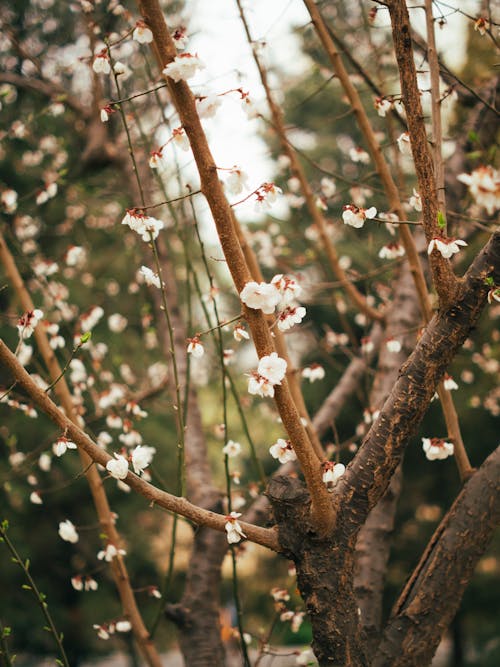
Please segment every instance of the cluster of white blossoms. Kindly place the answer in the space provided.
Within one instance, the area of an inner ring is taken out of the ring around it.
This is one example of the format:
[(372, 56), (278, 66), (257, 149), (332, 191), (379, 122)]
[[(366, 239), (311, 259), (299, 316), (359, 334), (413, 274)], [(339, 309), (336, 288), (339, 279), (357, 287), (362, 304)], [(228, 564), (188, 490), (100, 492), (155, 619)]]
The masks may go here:
[(141, 237), (144, 242), (149, 242), (157, 238), (160, 230), (164, 229), (164, 223), (160, 220), (140, 212), (135, 209), (127, 209), (126, 214), (120, 223), (127, 226)]
[(300, 324), (306, 313), (306, 309), (296, 304), (295, 299), (301, 294), (301, 288), (296, 280), (282, 274), (276, 274), (269, 283), (258, 283), (254, 281), (248, 282), (240, 293), (240, 298), (244, 304), (253, 309), (259, 309), (266, 314), (272, 314), (278, 308), (277, 326), (282, 331), (286, 331), (296, 324)]
[(383, 246), (380, 250), (378, 254), (379, 258), (384, 259), (393, 260), (398, 258), (404, 256), (405, 250), (403, 246), (398, 242), (392, 242)]
[(373, 219), (377, 214), (377, 210), (374, 206), (367, 209), (350, 204), (343, 206), (343, 211), (342, 216), (344, 224), (358, 228), (363, 228), (366, 219)]
[(263, 356), (260, 360), (256, 371), (253, 371), (249, 379), (248, 392), (253, 395), (258, 395), (264, 397), (274, 397), (274, 386), (280, 385), (286, 373), (287, 364), (286, 360), (280, 358), (276, 352), (273, 352), (269, 355)]
[(102, 624), (94, 624), (93, 627), (97, 632), (97, 635), (100, 639), (107, 640), (116, 632), (121, 632), (123, 633), (131, 631), (132, 625), (130, 621), (126, 619), (116, 621)]
[(335, 463), (331, 461), (327, 461), (322, 464), (323, 474), (322, 479), (330, 493), (333, 489), (339, 478), (344, 474), (346, 469), (344, 465), (340, 463)]
[(127, 477), (129, 470), (129, 462), (131, 462), (135, 473), (140, 476), (149, 465), (156, 451), (156, 448), (138, 444), (128, 457), (115, 452), (114, 457), (107, 462), (106, 468), (110, 475), (116, 479), (123, 480)]
[(298, 458), (297, 457), (290, 440), (286, 440), (282, 438), (279, 438), (276, 443), (271, 446), (269, 450), (272, 457), (276, 459), (282, 464), (294, 461)]
[(260, 213), (271, 209), (271, 204), (276, 201), (278, 195), (282, 194), (282, 190), (273, 183), (271, 182), (265, 182), (254, 193), (256, 197), (255, 210)]
[(140, 270), (140, 273), (146, 285), (153, 286), (161, 289), (161, 282), (159, 276), (149, 268), (143, 265)]
[(192, 54), (187, 52), (178, 55), (169, 63), (166, 66), (162, 71), (163, 74), (171, 78), (176, 82), (183, 80), (185, 81), (195, 76), (198, 70), (206, 68), (205, 66), (197, 54)]
[(246, 538), (246, 535), (243, 531), (240, 524), (239, 525), (238, 519), (242, 514), (237, 512), (232, 511), (230, 514), (225, 517), (226, 519), (225, 528), (227, 536), (227, 540), (229, 544), (235, 544), (241, 541), (242, 538)]
[(424, 437), (422, 440), (422, 447), (428, 460), (442, 460), (454, 454), (454, 444), (447, 442), (442, 438), (430, 438)]
[(483, 206), (490, 216), (500, 207), (500, 173), (490, 165), (485, 166), (481, 166), (476, 169), (470, 174), (463, 173), (458, 176), (457, 179), (468, 186), (470, 193), (478, 205)]
[(28, 311), (19, 318), (17, 325), (18, 330), (20, 339), (24, 340), (30, 337), (43, 316), (43, 311), (39, 309), (33, 309), (35, 310)]
[(112, 542), (108, 542), (105, 549), (99, 551), (97, 555), (97, 560), (103, 560), (106, 562), (111, 562), (115, 558), (120, 555), (121, 556), (126, 556), (126, 551), (121, 548), (117, 548)]
[(467, 246), (467, 244), (464, 240), (451, 238), (433, 237), (428, 246), (428, 256), (435, 250), (441, 254), (443, 258), (448, 259), (460, 251), (460, 246)]
[(316, 363), (312, 363), (311, 365), (306, 367), (302, 369), (301, 376), (302, 378), (307, 379), (311, 383), (315, 382), (315, 381), (324, 379), (325, 375), (325, 369), (320, 364)]

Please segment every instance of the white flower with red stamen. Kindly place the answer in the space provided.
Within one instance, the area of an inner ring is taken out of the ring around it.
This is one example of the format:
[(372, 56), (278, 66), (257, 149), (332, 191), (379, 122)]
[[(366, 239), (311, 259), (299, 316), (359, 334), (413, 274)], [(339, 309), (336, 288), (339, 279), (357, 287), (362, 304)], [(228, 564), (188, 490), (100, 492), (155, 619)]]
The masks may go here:
[(151, 151), (149, 161), (149, 168), (161, 170), (165, 168), (167, 163), (161, 147), (160, 149)]
[(112, 107), (110, 105), (106, 105), (100, 109), (100, 118), (101, 122), (108, 122), (110, 117), (116, 110)]
[(76, 575), (71, 578), (71, 584), (74, 589), (78, 591), (82, 591), (84, 586), (83, 583), (83, 579), (81, 575)]
[(368, 164), (370, 160), (369, 154), (363, 149), (359, 147), (354, 147), (349, 150), (349, 155), (350, 159), (354, 162), (358, 162), (364, 164)]
[(123, 456), (115, 452), (114, 455), (115, 459), (111, 459), (107, 462), (106, 467), (111, 476), (117, 479), (122, 480), (126, 478), (129, 471), (127, 459)]
[(29, 338), (33, 333), (36, 327), (43, 316), (43, 311), (39, 309), (35, 309), (31, 311), (28, 311), (22, 316), (18, 319), (17, 325), (19, 336), (22, 340)]
[(422, 440), (422, 446), (428, 460), (442, 460), (454, 454), (454, 444), (447, 442), (442, 438), (424, 438)]
[(248, 332), (245, 329), (241, 323), (238, 323), (234, 328), (233, 332), (233, 336), (234, 338), (237, 342), (241, 342), (243, 340), (249, 340), (250, 337)]
[(282, 331), (286, 331), (295, 325), (301, 323), (306, 314), (306, 310), (303, 306), (294, 307), (288, 306), (285, 310), (280, 313), (278, 317), (277, 324), (278, 328)]
[(474, 26), (474, 30), (478, 32), (482, 36), (484, 36), (489, 29), (490, 27), (489, 23), (485, 18), (481, 17), (480, 17), (475, 21)]
[(496, 209), (500, 208), (500, 173), (490, 165), (485, 166), (481, 166), (476, 169), (470, 174), (462, 173), (456, 179), (467, 185), (471, 194), (477, 203), (479, 205), (484, 207), (489, 215), (492, 215)]
[(343, 211), (342, 216), (344, 224), (352, 226), (356, 228), (363, 228), (366, 219), (373, 219), (377, 214), (377, 210), (374, 206), (367, 209), (358, 207), (352, 204), (343, 206)]
[(361, 351), (363, 354), (367, 354), (371, 353), (374, 349), (374, 344), (370, 337), (363, 337), (361, 340)]
[(241, 444), (230, 439), (223, 448), (222, 452), (230, 458), (237, 456), (241, 453)]
[(86, 576), (85, 579), (84, 583), (84, 587), (85, 591), (95, 591), (98, 589), (98, 585), (97, 581), (90, 576)]
[(153, 40), (153, 35), (151, 30), (147, 26), (145, 22), (141, 20), (136, 22), (136, 26), (133, 32), (132, 36), (134, 40), (141, 44), (150, 44)]
[(266, 314), (270, 314), (274, 312), (275, 308), (281, 300), (281, 295), (276, 285), (263, 282), (259, 283), (253, 281), (246, 283), (240, 294), (241, 301), (250, 308), (262, 310)]
[(185, 151), (189, 151), (190, 145), (187, 135), (182, 127), (178, 127), (173, 129), (172, 134), (172, 140), (181, 150)]
[(435, 250), (441, 254), (443, 258), (448, 259), (460, 251), (460, 246), (467, 246), (466, 242), (460, 239), (436, 237), (433, 237), (430, 242), (428, 248), (428, 256)]
[(296, 279), (290, 277), (282, 274), (277, 274), (272, 278), (271, 283), (273, 285), (277, 288), (280, 294), (282, 305), (288, 305), (298, 298), (303, 288), (299, 284)]
[(232, 195), (237, 195), (241, 193), (244, 188), (247, 189), (249, 184), (247, 183), (248, 177), (246, 173), (241, 169), (235, 165), (230, 171), (228, 178), (224, 181), (224, 186), (228, 193)]
[[(110, 638), (110, 634), (112, 634), (110, 627), (105, 624), (101, 625), (97, 624), (94, 624), (93, 627), (97, 632), (97, 635), (100, 639), (107, 640)], [(114, 632), (114, 628), (113, 626), (113, 630)]]
[(410, 196), (409, 203), (409, 204), (414, 210), (418, 212), (422, 212), (422, 202), (421, 198), (420, 193), (413, 188), (413, 194), (411, 198)]
[(397, 242), (387, 244), (381, 248), (378, 254), (379, 258), (391, 260), (398, 258), (405, 255), (405, 250), (403, 246)]
[(164, 223), (160, 220), (142, 213), (135, 209), (127, 209), (126, 214), (122, 220), (121, 224), (129, 226), (130, 229), (140, 235), (143, 241), (148, 242), (157, 238), (160, 230), (164, 229)]
[(71, 543), (75, 543), (79, 541), (79, 536), (73, 523), (69, 519), (59, 523), (59, 527), (58, 531), (59, 535), (63, 540)]
[(240, 542), (242, 538), (246, 538), (246, 534), (242, 530), (241, 526), (237, 520), (242, 514), (234, 511), (225, 517), (226, 519), (225, 529), (227, 534), (227, 540), (229, 544), (235, 544)]
[(196, 109), (200, 118), (208, 119), (213, 118), (216, 114), (219, 107), (221, 106), (222, 102), (221, 98), (216, 95), (211, 94), (205, 97), (196, 98)]
[(273, 183), (271, 182), (266, 182), (259, 187), (255, 193), (256, 199), (256, 203), (255, 207), (257, 211), (265, 211), (270, 209), (272, 207), (270, 205), (277, 199), (278, 194), (282, 194), (282, 190)]
[(272, 383), (267, 379), (260, 375), (254, 371), (249, 378), (248, 390), (249, 394), (254, 395), (258, 395), (262, 397), (274, 397), (274, 387)]
[(320, 364), (314, 363), (309, 366), (304, 368), (301, 373), (302, 378), (307, 379), (312, 383), (318, 380), (324, 379), (325, 375), (325, 370)]
[(185, 27), (178, 27), (171, 35), (174, 42), (176, 46), (176, 48), (181, 50), (184, 49), (188, 41), (187, 32)]
[(192, 54), (187, 52), (176, 56), (174, 60), (167, 65), (163, 70), (163, 74), (171, 78), (176, 82), (177, 82), (191, 78), (196, 74), (198, 70), (203, 69), (205, 66), (196, 54)]
[(392, 106), (392, 102), (385, 98), (379, 97), (374, 98), (374, 106), (377, 112), (380, 117), (385, 117), (387, 113), (391, 110)]
[(276, 443), (271, 446), (269, 450), (270, 453), (273, 458), (277, 459), (280, 463), (284, 464), (288, 462), (295, 461), (297, 457), (295, 452), (290, 441), (285, 439), (279, 438)]
[(252, 120), (258, 117), (259, 113), (252, 100), (248, 92), (241, 92), (242, 108), (246, 115), (248, 120)]
[(95, 55), (95, 57), (92, 66), (93, 71), (97, 73), (109, 74), (111, 72), (111, 68), (108, 54), (107, 49), (103, 49)]
[(69, 449), (77, 449), (77, 445), (73, 442), (64, 436), (62, 436), (52, 445), (53, 452), (55, 456), (60, 457)]
[(412, 153), (409, 132), (404, 132), (397, 138), (397, 142), (399, 150), (403, 155), (411, 155)]
[(201, 358), (204, 354), (204, 349), (203, 345), (200, 340), (196, 335), (195, 337), (186, 339), (188, 340), (187, 352), (196, 358)]
[(344, 474), (346, 469), (344, 465), (340, 463), (335, 464), (335, 462), (327, 461), (322, 464), (323, 474), (322, 479), (326, 486), (328, 491), (332, 491), (339, 478)]

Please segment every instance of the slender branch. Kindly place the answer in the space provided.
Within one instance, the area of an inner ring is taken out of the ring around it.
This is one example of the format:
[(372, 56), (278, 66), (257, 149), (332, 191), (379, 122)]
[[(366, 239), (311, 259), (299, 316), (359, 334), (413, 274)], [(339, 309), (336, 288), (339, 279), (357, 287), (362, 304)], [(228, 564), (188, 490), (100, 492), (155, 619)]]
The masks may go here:
[[(113, 458), (92, 441), (90, 437), (70, 420), (36, 384), (2, 340), (0, 340), (0, 364), (8, 370), (30, 397), (34, 404), (65, 432), (69, 438), (95, 462), (105, 467), (107, 462)], [(195, 506), (184, 498), (172, 495), (155, 487), (130, 471), (123, 481), (134, 490), (150, 501), (152, 505), (157, 505), (171, 512), (175, 512), (200, 525), (209, 527), (225, 533), (226, 516)], [(276, 532), (272, 529), (264, 529), (241, 521), (242, 527), (249, 540), (267, 547), (275, 551), (281, 551)]]
[[(211, 210), (228, 267), (238, 293), (253, 279), (234, 228), (233, 215), (220, 183), (215, 163), (196, 109), (195, 98), (185, 81), (175, 82), (168, 77), (168, 87), (184, 128), (189, 139), (200, 177), (201, 187)], [(275, 386), (275, 401), (282, 420), (296, 453), (313, 499), (312, 512), (313, 521), (320, 532), (328, 531), (332, 526), (334, 519), (330, 498), (322, 479), (320, 462), (312, 447), (307, 433), (300, 420), (300, 416), (292, 397), (288, 383), (285, 379), (281, 386)], [(156, 53), (162, 68), (174, 60), (176, 53), (175, 45), (166, 24), (158, 0), (139, 0), (141, 14), (153, 33)], [(250, 328), (259, 358), (274, 352), (275, 348), (265, 317), (260, 311), (244, 306), (243, 311)]]

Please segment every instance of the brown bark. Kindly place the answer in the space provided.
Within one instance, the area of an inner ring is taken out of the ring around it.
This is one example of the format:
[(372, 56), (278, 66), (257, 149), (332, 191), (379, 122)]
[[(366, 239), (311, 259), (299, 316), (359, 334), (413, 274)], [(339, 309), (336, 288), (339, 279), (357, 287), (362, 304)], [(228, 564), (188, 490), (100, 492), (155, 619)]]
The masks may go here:
[[(369, 514), (366, 521), (361, 529), (356, 542), (354, 584), (356, 598), (360, 611), (360, 622), (365, 634), (367, 652), (371, 655), (379, 639), (382, 617), (382, 601), (395, 514), (402, 484), (402, 471), (400, 465), (392, 478), (388, 488), (378, 503)], [(406, 331), (414, 331), (421, 321), (421, 316), (415, 296), (415, 289), (411, 274), (406, 264), (402, 266), (398, 280), (395, 285), (394, 298), (386, 317), (386, 337), (394, 336), (403, 343), (400, 353), (390, 352), (385, 344), (381, 345), (376, 376), (370, 395), (370, 407), (377, 408), (382, 406), (397, 379), (399, 370), (415, 343), (415, 334), (402, 334)]]
[(450, 510), (437, 529), (414, 574), (396, 604), (373, 663), (373, 667), (424, 667), (430, 663), (442, 636), (458, 609), (464, 591), (479, 559), (484, 552), (500, 519), (500, 448), (497, 448), (465, 485)]
[(267, 491), (279, 530), (279, 539), (286, 556), (293, 560), (296, 566), (298, 587), (306, 605), (313, 631), (312, 647), (320, 666), (339, 667), (363, 667), (368, 665), (362, 645), (358, 611), (353, 591), (354, 539), (336, 531), (334, 536), (322, 538), (311, 529), (309, 520), (310, 500), (307, 490), (299, 480), (288, 477), (279, 477), (271, 480)]

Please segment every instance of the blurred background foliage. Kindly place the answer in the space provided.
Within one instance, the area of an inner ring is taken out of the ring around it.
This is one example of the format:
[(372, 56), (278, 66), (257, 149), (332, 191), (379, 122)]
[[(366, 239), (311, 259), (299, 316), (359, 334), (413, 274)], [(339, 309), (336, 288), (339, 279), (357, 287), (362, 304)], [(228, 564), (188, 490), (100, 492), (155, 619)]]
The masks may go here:
[[(143, 261), (139, 241), (124, 234), (120, 221), (131, 202), (121, 174), (113, 164), (82, 165), (90, 121), (71, 109), (62, 95), (49, 98), (32, 90), (1, 84), (0, 188), (18, 192), (18, 210), (2, 213), (2, 230), (36, 303), (53, 322), (57, 317), (67, 346), (55, 352), (63, 367), (71, 354), (74, 336), (80, 336), (79, 317), (98, 305), (105, 313), (92, 332), (91, 344), (76, 353), (94, 377), (94, 385), (83, 401), (82, 412), (93, 435), (109, 429), (115, 439), (109, 448), (119, 448), (116, 433), (106, 427), (106, 411), (98, 409), (98, 396), (115, 381), (126, 386), (129, 398), (139, 396), (151, 389), (153, 364), (165, 360), (158, 344), (149, 290), (137, 280), (136, 271)], [(110, 578), (96, 555), (102, 545), (92, 505), (75, 452), (53, 460), (49, 472), (39, 469), (38, 459), (60, 435), (42, 414), (35, 420), (4, 404), (0, 405), (0, 516), (10, 521), (9, 535), (22, 555), (31, 559), (31, 571), (65, 637), (70, 664), (120, 647), (132, 651), (125, 636), (102, 642), (91, 626), (119, 616), (119, 603)], [(352, 163), (347, 156), (350, 147), (364, 146), (351, 113), (309, 27), (300, 29), (300, 39), (312, 66), (280, 92), (291, 139), (300, 150), (309, 177), (320, 197), (321, 177), (334, 179), (338, 192), (325, 203), (337, 249), (359, 276), (383, 266), (376, 253), (392, 238), (383, 224), (373, 223), (362, 232), (341, 225), (342, 205), (357, 199), (384, 212), (384, 196), (371, 164)], [(271, 216), (249, 227), (249, 235), (258, 245), (260, 232), (269, 233), (277, 243), (273, 257), (262, 250), (266, 279), (279, 272), (296, 273), (319, 286), (307, 295), (308, 320), (303, 330), (288, 337), (300, 365), (319, 362), (327, 371), (324, 381), (303, 386), (312, 415), (335, 385), (349, 359), (343, 348), (327, 344), (329, 331), (348, 333), (348, 349), (355, 352), (370, 326), (346, 304), (318, 246), (305, 209), (291, 199), (288, 221), (280, 224)], [(428, 462), (421, 451), (420, 436), (446, 435), (439, 406), (432, 404), (405, 457), (403, 491), (399, 505), (386, 594), (387, 612), (421, 554), (425, 544), (460, 488), (454, 461)], [(37, 63), (47, 63), (48, 76), (55, 60), (71, 63), (72, 44), (87, 43), (93, 26), (77, 6), (56, 0), (4, 2), (11, 38), (2, 36), (1, 69), (20, 75), (38, 78)], [(498, 364), (499, 336), (493, 308), (486, 312), (470, 340), (449, 371), (461, 387), (453, 394), (472, 464), (480, 465), (498, 439)], [(170, 518), (158, 510), (151, 511), (142, 498), (124, 492), (110, 479), (104, 482), (126, 543), (127, 561), (147, 624), (155, 617), (159, 603), (146, 589), (161, 585), (168, 559)], [(495, 625), (499, 601), (498, 535), (468, 588), (451, 634), (454, 644), (453, 665), (498, 665), (500, 657)], [(0, 621), (12, 628), (11, 650), (41, 656), (53, 651), (38, 610), (22, 587), (22, 574), (9, 560), (8, 552), (0, 547)], [(275, 612), (269, 592), (273, 586), (287, 587), (293, 596), (288, 608), (302, 607), (284, 561), (277, 561), (249, 544), (241, 558), (242, 596), (249, 631), (258, 634), (271, 626)], [(366, 71), (392, 94), (398, 80), (393, 60), (383, 58), (387, 36), (370, 43), (351, 27), (368, 21), (361, 3), (327, 3), (327, 16)], [(169, 491), (176, 488), (176, 434), (168, 390), (151, 393), (141, 404), (149, 416), (136, 424), (146, 443), (158, 449), (152, 470), (153, 481)], [(220, 423), (220, 397), (215, 346), (208, 345), (205, 363), (196, 372), (213, 469), (223, 486)], [(269, 444), (282, 434), (269, 405), (248, 400), (243, 373), (252, 363), (236, 362), (233, 372), (253, 438), (269, 475), (276, 466), (267, 454)], [(371, 374), (336, 422), (341, 461), (347, 464), (360, 441), (357, 430), (371, 383)], [(18, 339), (15, 326), (21, 311), (0, 267), (0, 335), (14, 350)], [(467, 59), (461, 75), (473, 86), (489, 75), (490, 53), (471, 28)], [(191, 533), (183, 522), (170, 601), (180, 598)], [(190, 299), (183, 264), (184, 251), (174, 224), (165, 234), (176, 262), (182, 303)], [(385, 299), (397, 267), (357, 283), (377, 304)], [(307, 622), (294, 634), (288, 624), (277, 623), (272, 642), (302, 644), (310, 640)], [(107, 12), (104, 4), (92, 16), (104, 33), (123, 28), (124, 16)], [(136, 75), (123, 83), (123, 95), (148, 86), (140, 78), (144, 61), (137, 53), (130, 56)], [(57, 524), (68, 518), (79, 528), (80, 540), (75, 546), (65, 543), (57, 536)], [(387, 132), (387, 123), (373, 110), (373, 92), (360, 80), (358, 88), (378, 130)], [(249, 484), (259, 481), (249, 458), (241, 457), (241, 493), (249, 500)], [(64, 255), (72, 244), (84, 247), (88, 260), (83, 268), (65, 266)], [(69, 581), (76, 574), (92, 575), (100, 585), (96, 592), (76, 592)], [(460, 139), (460, 125), (467, 112), (457, 101), (449, 117), (448, 136)], [(236, 408), (230, 401), (229, 436), (248, 447)], [(47, 177), (58, 182), (58, 195), (40, 206), (34, 202)], [(491, 147), (475, 142), (466, 170), (491, 158)], [(185, 234), (204, 293), (209, 289), (195, 241)], [(73, 89), (79, 74), (64, 66), (56, 68), (62, 88)], [(58, 311), (48, 295), (48, 281), (71, 307), (67, 316)], [(171, 645), (175, 633), (165, 620), (157, 636), (161, 649)], [(60, 270), (53, 276), (35, 275), (41, 259), (56, 261)], [(280, 152), (270, 124), (263, 121), (262, 132), (276, 158)], [(208, 328), (193, 298), (192, 317), (192, 330)], [(109, 330), (108, 317), (117, 313), (127, 320), (123, 332)], [(286, 193), (291, 193), (288, 171), (277, 168), (276, 181)], [(234, 314), (238, 301), (220, 294), (221, 311)], [(231, 610), (231, 588), (228, 573), (222, 587), (223, 606)], [(122, 141), (118, 113), (109, 122), (112, 140)], [(411, 170), (406, 170), (403, 199), (409, 199), (415, 184)], [(35, 353), (27, 369), (45, 376)], [(473, 250), (481, 246), (486, 235), (474, 234), (469, 242)], [(190, 217), (185, 205), (177, 210), (180, 223)], [(44, 504), (30, 503), (30, 493), (39, 491)], [(137, 102), (136, 112), (146, 114), (147, 100)], [(390, 160), (397, 159), (390, 140), (385, 147)], [(131, 118), (136, 144), (142, 141)], [(37, 57), (23, 58), (23, 46)], [(225, 276), (219, 272), (215, 279), (224, 286)], [(401, 132), (393, 118), (392, 135)], [(231, 333), (226, 332), (224, 341), (230, 347)], [(326, 439), (335, 448), (333, 432)], [(456, 223), (457, 236), (464, 228)]]

